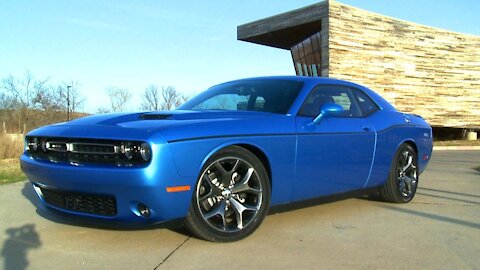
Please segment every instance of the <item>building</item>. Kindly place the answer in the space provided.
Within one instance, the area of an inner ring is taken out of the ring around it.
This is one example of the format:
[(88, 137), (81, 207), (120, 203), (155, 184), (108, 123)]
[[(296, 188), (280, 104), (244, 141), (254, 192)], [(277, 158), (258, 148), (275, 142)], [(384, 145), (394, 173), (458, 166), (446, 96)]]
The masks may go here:
[(292, 58), (297, 75), (330, 77), (349, 80), (362, 84), (376, 91), (392, 103), (400, 111), (422, 115), (436, 128), (445, 128), (480, 129), (480, 37), (452, 32), (425, 26), (381, 15), (356, 8), (331, 0), (327, 0), (313, 5), (238, 26), (236, 35), (240, 40), (287, 50), (291, 51)]

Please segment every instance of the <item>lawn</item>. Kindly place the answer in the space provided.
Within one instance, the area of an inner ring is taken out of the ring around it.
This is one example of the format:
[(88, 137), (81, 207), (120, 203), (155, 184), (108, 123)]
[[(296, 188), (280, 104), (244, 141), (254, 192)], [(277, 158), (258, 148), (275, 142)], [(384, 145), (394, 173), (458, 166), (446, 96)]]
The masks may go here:
[(17, 158), (8, 158), (10, 159), (6, 159), (0, 160), (0, 185), (18, 182), (27, 180), (20, 168), (19, 161)]

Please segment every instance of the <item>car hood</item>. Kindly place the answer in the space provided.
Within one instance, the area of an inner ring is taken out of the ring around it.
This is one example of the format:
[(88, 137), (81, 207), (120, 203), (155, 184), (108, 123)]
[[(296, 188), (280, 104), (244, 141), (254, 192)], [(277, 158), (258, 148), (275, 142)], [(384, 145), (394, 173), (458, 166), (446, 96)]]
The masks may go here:
[(292, 133), (295, 127), (293, 117), (262, 112), (240, 111), (177, 111), (165, 111), (95, 115), (44, 127), (32, 131), (27, 135), (34, 136), (69, 137), (80, 138), (114, 139), (137, 140), (152, 140), (159, 136), (168, 142), (214, 137), (271, 134), (284, 133)]

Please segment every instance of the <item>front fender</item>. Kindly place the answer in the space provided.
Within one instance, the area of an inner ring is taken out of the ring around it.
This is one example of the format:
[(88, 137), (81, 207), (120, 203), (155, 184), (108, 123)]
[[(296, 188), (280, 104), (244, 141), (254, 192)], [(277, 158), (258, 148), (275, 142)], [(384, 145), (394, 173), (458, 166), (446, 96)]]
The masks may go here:
[(295, 156), (295, 145), (296, 136), (292, 135), (262, 136), (253, 136), (246, 138), (224, 138), (204, 139), (174, 142), (168, 144), (168, 147), (179, 175), (183, 176), (187, 179), (195, 179), (195, 181), (187, 183), (193, 187), (195, 186), (202, 168), (210, 157), (215, 153), (221, 149), (233, 145), (250, 145), (259, 149), (265, 154), (269, 163), (271, 170), (272, 191), (271, 204), (285, 203), (290, 201), (294, 176)]

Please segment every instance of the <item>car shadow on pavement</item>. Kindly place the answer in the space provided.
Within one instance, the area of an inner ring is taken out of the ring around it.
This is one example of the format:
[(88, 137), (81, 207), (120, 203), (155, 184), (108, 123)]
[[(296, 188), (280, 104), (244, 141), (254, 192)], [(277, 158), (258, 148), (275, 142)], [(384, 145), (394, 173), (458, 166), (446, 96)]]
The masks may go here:
[(471, 194), (459, 192), (449, 191), (438, 189), (428, 188), (422, 187), (417, 188), (420, 190), (436, 192), (449, 194), (456, 195), (464, 196), (469, 197), (476, 198), (480, 198), (480, 195), (475, 194)]
[(1, 256), (4, 257), (4, 270), (20, 270), (28, 268), (29, 262), (27, 258), (29, 249), (36, 249), (40, 247), (42, 243), (38, 234), (35, 229), (35, 224), (28, 224), (18, 227), (8, 228), (5, 232), (8, 237), (4, 242), (1, 252)]
[(25, 180), (24, 185), (21, 191), (22, 195), (34, 206), (37, 207), (40, 203), (39, 199), (36, 194), (33, 188), (31, 183)]
[(380, 207), (399, 212), (406, 214), (414, 215), (416, 216), (437, 220), (443, 222), (460, 225), (476, 229), (480, 229), (480, 224), (478, 223), (471, 222), (458, 219), (444, 216), (436, 214), (427, 213), (415, 210), (403, 208), (387, 205), (380, 205)]
[(454, 198), (446, 196), (438, 195), (429, 194), (422, 192), (418, 192), (417, 190), (416, 194), (429, 197), (444, 199), (449, 200), (465, 203), (470, 204), (475, 204), (480, 205), (480, 202), (476, 202), (476, 201), (462, 199)]
[(21, 192), (24, 197), (34, 206), (38, 215), (43, 218), (52, 222), (66, 225), (84, 227), (105, 230), (133, 231), (163, 229), (167, 229), (181, 234), (185, 234), (183, 228), (183, 220), (175, 220), (159, 224), (139, 224), (138, 222), (132, 223), (114, 223), (93, 218), (70, 215), (54, 209), (49, 208), (41, 203), (30, 182), (25, 182)]

